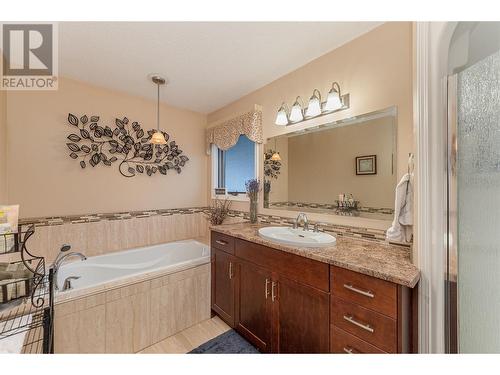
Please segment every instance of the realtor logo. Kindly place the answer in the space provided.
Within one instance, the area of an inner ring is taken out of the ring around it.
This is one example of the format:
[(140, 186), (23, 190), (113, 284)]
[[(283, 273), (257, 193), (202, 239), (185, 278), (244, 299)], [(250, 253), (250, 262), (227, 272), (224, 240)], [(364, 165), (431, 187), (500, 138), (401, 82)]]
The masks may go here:
[(57, 54), (56, 25), (48, 23), (30, 24), (14, 24), (2, 24), (1, 48), (3, 56), (2, 63), (1, 90), (53, 90), (57, 89)]

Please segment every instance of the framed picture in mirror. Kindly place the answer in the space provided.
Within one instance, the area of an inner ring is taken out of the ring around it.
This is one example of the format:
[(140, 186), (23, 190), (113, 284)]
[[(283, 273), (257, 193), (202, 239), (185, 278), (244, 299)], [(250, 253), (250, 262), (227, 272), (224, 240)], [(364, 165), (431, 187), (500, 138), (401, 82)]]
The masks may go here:
[(369, 155), (365, 156), (360, 156), (356, 157), (356, 175), (373, 175), (377, 174), (377, 156), (375, 155)]

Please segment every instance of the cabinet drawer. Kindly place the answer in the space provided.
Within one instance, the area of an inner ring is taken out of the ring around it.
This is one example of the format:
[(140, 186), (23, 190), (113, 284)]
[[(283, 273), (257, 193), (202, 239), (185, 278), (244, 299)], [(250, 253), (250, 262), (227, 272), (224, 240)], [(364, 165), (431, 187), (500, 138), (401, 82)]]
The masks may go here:
[(391, 317), (395, 319), (397, 316), (397, 286), (393, 283), (334, 266), (331, 266), (331, 289), (334, 296), (339, 297), (346, 301), (353, 302), (367, 308)]
[(331, 353), (354, 354), (362, 354), (366, 353), (375, 354), (381, 354), (386, 353), (378, 348), (362, 340), (357, 337), (350, 334), (339, 328), (332, 325), (331, 328), (330, 342), (331, 348)]
[(234, 250), (235, 240), (233, 237), (220, 233), (213, 231), (211, 233), (211, 247), (214, 248), (224, 251), (230, 254), (234, 254)]
[(271, 270), (292, 280), (328, 292), (330, 287), (329, 282), (329, 265), (318, 261), (274, 249), (258, 244), (239, 239), (236, 239), (235, 249), (235, 253), (237, 257)]
[(331, 297), (331, 322), (337, 327), (353, 335), (390, 353), (395, 353), (397, 350), (397, 325), (396, 320), (380, 314), (360, 306), (343, 300), (336, 297)]

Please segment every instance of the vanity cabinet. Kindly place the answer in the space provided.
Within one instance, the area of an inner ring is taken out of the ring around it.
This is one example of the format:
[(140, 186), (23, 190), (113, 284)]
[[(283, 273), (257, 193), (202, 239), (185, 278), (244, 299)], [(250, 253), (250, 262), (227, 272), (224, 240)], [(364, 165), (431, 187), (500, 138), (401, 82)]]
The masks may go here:
[(237, 308), (237, 330), (252, 343), (262, 352), (271, 352), (271, 342), (273, 319), (273, 302), (271, 294), (272, 285), (272, 272), (248, 262), (240, 262), (239, 267), (240, 272), (239, 276), (239, 280)]
[(328, 353), (329, 349), (329, 293), (311, 287), (288, 279), (284, 277), (279, 277), (277, 296), (278, 302), (277, 306), (278, 332), (279, 353)]
[[(280, 251), (247, 241), (234, 238), (232, 243), (227, 238), (221, 239), (220, 234), (212, 231), (212, 310), (261, 351), (271, 353), (329, 353), (329, 269), (327, 264)], [(233, 278), (229, 279), (227, 264), (235, 261)], [(234, 303), (222, 306), (222, 301)], [(234, 255), (225, 253), (230, 250)], [(228, 284), (235, 285), (229, 289)]]
[(331, 352), (336, 353), (406, 353), (411, 351), (410, 345), (411, 325), (410, 290), (405, 287), (383, 280), (331, 265), (331, 338)]
[(211, 290), (212, 309), (230, 326), (234, 328), (235, 324), (235, 280), (237, 270), (235, 257), (225, 252), (212, 247), (211, 262), (211, 271), (212, 275)]
[(252, 242), (212, 232), (212, 310), (262, 352), (279, 353), (407, 353), (412, 351), (412, 330), (411, 289), (400, 285), (283, 251), (278, 250)]

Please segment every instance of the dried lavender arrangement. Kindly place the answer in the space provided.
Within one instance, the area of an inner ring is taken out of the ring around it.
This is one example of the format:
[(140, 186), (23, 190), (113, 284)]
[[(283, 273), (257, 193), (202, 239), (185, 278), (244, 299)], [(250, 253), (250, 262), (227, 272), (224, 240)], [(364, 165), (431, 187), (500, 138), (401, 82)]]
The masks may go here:
[(231, 205), (231, 200), (227, 199), (222, 200), (217, 198), (213, 200), (211, 205), (208, 210), (209, 212), (208, 216), (209, 220), (212, 225), (221, 225), (228, 215)]
[(260, 191), (260, 181), (257, 179), (251, 179), (245, 182), (247, 195), (250, 200), (250, 210), (249, 214), (251, 223), (257, 223), (257, 215), (258, 199), (258, 195)]

